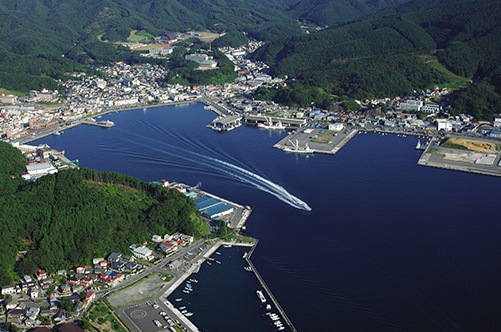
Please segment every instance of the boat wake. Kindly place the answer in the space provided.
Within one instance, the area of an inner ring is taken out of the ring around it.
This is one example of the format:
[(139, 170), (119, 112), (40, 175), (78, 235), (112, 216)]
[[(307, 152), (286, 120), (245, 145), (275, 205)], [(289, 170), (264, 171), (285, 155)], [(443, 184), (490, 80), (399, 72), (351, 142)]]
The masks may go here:
[[(243, 168), (224, 161), (195, 152), (154, 139), (149, 139), (149, 144), (143, 144), (140, 139), (132, 140), (125, 138), (125, 140), (132, 144), (139, 145), (147, 149), (156, 151), (163, 155), (181, 159), (197, 165), (197, 168), (208, 168), (219, 173), (255, 187), (276, 197), (280, 200), (298, 209), (308, 211), (312, 210), (306, 202), (291, 194), (283, 187), (263, 177)], [(167, 162), (164, 158), (159, 159), (156, 157), (152, 157), (160, 162)]]

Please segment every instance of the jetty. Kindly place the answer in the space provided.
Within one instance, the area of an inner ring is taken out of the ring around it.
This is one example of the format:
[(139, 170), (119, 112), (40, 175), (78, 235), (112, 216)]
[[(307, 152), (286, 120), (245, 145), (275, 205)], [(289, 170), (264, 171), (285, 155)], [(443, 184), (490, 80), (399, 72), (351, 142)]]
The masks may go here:
[(251, 270), (256, 276), (263, 289), (264, 289), (282, 317), (285, 323), (291, 331), (296, 332), (296, 329), (287, 315), (280, 305), (278, 301), (273, 294), (270, 289), (265, 282), (250, 259), (258, 243), (257, 239), (249, 252), (244, 258), (248, 264), (251, 268)]

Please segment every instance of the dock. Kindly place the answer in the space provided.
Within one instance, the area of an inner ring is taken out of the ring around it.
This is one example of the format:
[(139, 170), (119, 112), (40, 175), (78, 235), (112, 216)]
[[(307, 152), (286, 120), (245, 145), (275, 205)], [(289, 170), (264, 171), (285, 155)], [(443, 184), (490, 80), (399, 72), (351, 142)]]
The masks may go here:
[(303, 147), (308, 145), (309, 149), (313, 151), (313, 153), (318, 153), (334, 155), (358, 133), (358, 129), (346, 129), (339, 132), (334, 132), (333, 135), (328, 142), (322, 143), (315, 142), (314, 139), (320, 135), (324, 130), (316, 128), (310, 128), (305, 130), (299, 129), (285, 137), (272, 147), (283, 150), (286, 146), (290, 146), (290, 142), (297, 141), (298, 146)]
[(252, 262), (251, 257), (258, 243), (257, 239), (248, 254), (244, 258), (250, 267), (252, 271), (256, 276), (259, 282), (277, 309), (284, 321), (287, 326), (291, 331), (295, 332), (297, 331), (289, 318), (286, 314), (273, 294), (261, 276)]
[[(460, 150), (435, 146), (438, 139), (434, 137), (430, 141), (423, 152), (416, 165), (430, 167), (476, 174), (501, 177), (501, 153), (500, 151), (490, 154), (483, 152), (477, 152), (465, 150)], [(478, 138), (474, 138), (474, 140), (481, 141), (490, 142), (497, 145), (497, 142)]]

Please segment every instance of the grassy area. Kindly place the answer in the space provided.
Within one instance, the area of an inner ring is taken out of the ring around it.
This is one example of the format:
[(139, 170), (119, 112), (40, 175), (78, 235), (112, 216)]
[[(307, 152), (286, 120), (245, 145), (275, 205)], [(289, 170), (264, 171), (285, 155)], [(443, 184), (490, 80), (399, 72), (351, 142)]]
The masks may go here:
[(19, 91), (9, 90), (2, 88), (0, 88), (0, 94), (10, 95), (14, 95), (19, 97), (27, 95), (28, 94)]
[(467, 147), (462, 145), (449, 142), (449, 141), (448, 137), (447, 139), (443, 140), (440, 144), (441, 147), (448, 148), (463, 150), (469, 150)]
[(143, 30), (137, 31), (139, 30), (132, 30), (130, 33), (129, 38), (128, 36), (127, 41), (132, 42), (146, 41), (153, 40), (154, 38), (154, 36)]
[(209, 227), (202, 219), (202, 218), (194, 213), (190, 216), (191, 219), (194, 223), (195, 229), (195, 233), (197, 234), (201, 234), (201, 236), (196, 238), (198, 239), (197, 240), (208, 233), (209, 231)]
[(87, 316), (90, 322), (96, 330), (100, 331), (119, 332), (126, 332), (128, 331), (121, 321), (118, 320), (113, 314), (107, 305), (101, 299), (94, 304), (92, 308), (89, 312)]
[(457, 89), (468, 84), (469, 79), (464, 77), (458, 76), (448, 70), (445, 66), (438, 62), (438, 58), (435, 56), (426, 56), (425, 63), (446, 76), (447, 82), (442, 84), (441, 83), (441, 87), (445, 87), (451, 90)]
[(336, 132), (334, 131), (325, 130), (322, 134), (320, 134), (317, 138), (312, 140), (314, 142), (318, 143), (327, 144), (332, 138)]

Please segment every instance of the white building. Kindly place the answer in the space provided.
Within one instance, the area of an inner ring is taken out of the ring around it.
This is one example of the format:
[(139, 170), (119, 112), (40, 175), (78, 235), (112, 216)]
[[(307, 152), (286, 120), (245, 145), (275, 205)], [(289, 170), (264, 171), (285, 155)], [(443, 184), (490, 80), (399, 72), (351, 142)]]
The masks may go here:
[(436, 122), (437, 130), (441, 130), (450, 131), (452, 130), (452, 123), (449, 121), (445, 119), (437, 119)]
[(31, 164), (26, 166), (26, 169), (32, 179), (33, 178), (40, 177), (44, 175), (57, 173), (57, 169), (49, 163), (37, 163), (35, 164)]
[(15, 287), (11, 285), (7, 285), (9, 286), (3, 286), (1, 289), (1, 295), (14, 294), (15, 292)]
[(333, 131), (339, 131), (343, 130), (344, 126), (342, 123), (329, 123), (329, 125), (328, 130)]
[(144, 260), (150, 260), (154, 259), (153, 253), (151, 252), (153, 251), (146, 247), (139, 247), (133, 250), (133, 254), (137, 257)]
[(406, 101), (401, 101), (400, 104), (399, 108), (404, 110), (408, 110), (419, 111), (423, 105), (422, 101), (416, 100), (404, 100)]
[(423, 106), (422, 105), (421, 111), (428, 113), (434, 113), (438, 111), (439, 111), (440, 107), (439, 105), (431, 104), (427, 104)]
[(501, 127), (501, 116), (497, 115), (494, 118), (493, 125), (494, 127), (499, 128)]

